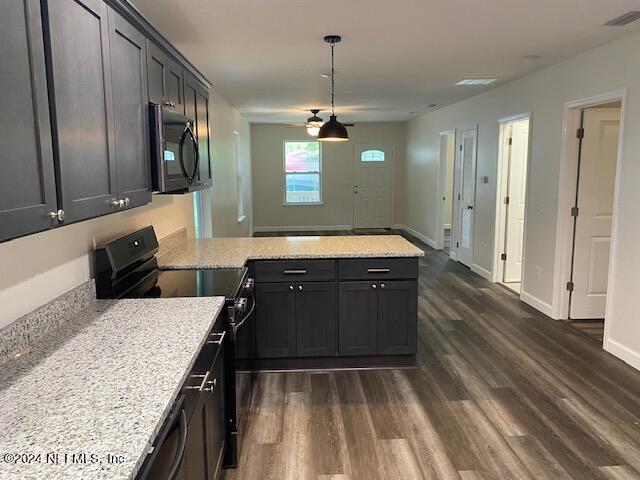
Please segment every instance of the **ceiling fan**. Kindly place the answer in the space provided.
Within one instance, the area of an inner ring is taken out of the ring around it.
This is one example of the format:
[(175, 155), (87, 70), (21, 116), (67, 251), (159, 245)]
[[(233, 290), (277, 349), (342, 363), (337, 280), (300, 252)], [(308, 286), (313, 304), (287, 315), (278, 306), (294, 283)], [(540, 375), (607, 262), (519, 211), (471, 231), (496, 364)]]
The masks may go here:
[[(311, 109), (310, 111), (312, 115), (308, 117), (306, 122), (292, 122), (284, 124), (291, 127), (303, 127), (307, 129), (307, 132), (310, 136), (317, 137), (320, 127), (324, 124), (324, 120), (318, 116), (321, 110), (319, 109)], [(350, 123), (342, 123), (346, 127), (351, 127), (356, 124)]]

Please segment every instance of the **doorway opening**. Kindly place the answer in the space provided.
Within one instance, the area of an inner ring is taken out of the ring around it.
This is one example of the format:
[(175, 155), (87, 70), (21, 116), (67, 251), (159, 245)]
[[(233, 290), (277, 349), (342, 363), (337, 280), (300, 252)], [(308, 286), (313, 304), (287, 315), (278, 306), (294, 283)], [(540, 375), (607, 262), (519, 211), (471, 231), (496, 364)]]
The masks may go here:
[(564, 155), (561, 173), (561, 188), (557, 256), (558, 271), (554, 315), (558, 318), (569, 320), (574, 326), (600, 341), (606, 342), (607, 299), (609, 292), (610, 268), (612, 237), (615, 230), (615, 210), (617, 195), (616, 186), (618, 182), (625, 92), (619, 92), (566, 105), (566, 127)]
[(455, 130), (445, 131), (440, 133), (440, 155), (439, 159), (440, 171), (440, 178), (441, 202), (438, 237), (438, 247), (443, 250), (450, 256), (452, 255), (452, 247), (454, 208), (454, 182), (456, 143), (456, 135)]
[(353, 206), (354, 210), (353, 217), (354, 229), (371, 229), (390, 228), (392, 221), (393, 202), (394, 154), (393, 149), (390, 145), (376, 144), (355, 144), (354, 149), (354, 173)]
[(497, 182), (496, 209), (496, 224), (494, 262), (494, 281), (501, 283), (518, 294), (521, 292), (524, 252), (525, 226), (525, 219), (529, 154), (530, 114), (524, 114), (505, 118), (499, 121), (499, 152)]

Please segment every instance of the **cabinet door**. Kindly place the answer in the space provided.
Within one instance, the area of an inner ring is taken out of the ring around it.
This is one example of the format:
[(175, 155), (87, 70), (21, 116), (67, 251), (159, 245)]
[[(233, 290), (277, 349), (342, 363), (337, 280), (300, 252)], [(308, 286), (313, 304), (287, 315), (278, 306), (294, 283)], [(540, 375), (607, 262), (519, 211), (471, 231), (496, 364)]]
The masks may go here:
[(59, 176), (58, 187), (59, 202), (65, 213), (65, 223), (86, 219), (114, 211), (113, 201), (117, 196), (111, 79), (107, 16), (107, 5), (100, 0), (48, 0), (47, 9), (50, 63), (49, 88), (53, 93), (54, 143)]
[(378, 296), (378, 353), (382, 355), (387, 354), (415, 354), (416, 350), (417, 322), (417, 281), (389, 281), (379, 283)]
[(210, 377), (210, 383), (207, 391), (208, 397), (207, 399), (209, 439), (207, 447), (208, 479), (213, 480), (217, 479), (221, 471), (226, 437), (225, 405), (224, 360), (224, 352), (220, 352)]
[(377, 353), (377, 286), (376, 282), (361, 281), (363, 282), (339, 282), (339, 313), (338, 324), (339, 352), (340, 356), (351, 355), (373, 355)]
[(336, 323), (337, 319), (336, 288), (336, 282), (307, 282), (296, 284), (295, 307), (297, 346), (297, 357), (309, 357), (332, 356), (336, 354)]
[(115, 152), (117, 171), (117, 182), (118, 198), (126, 201), (126, 209), (146, 204), (151, 201), (151, 181), (149, 164), (148, 115), (147, 97), (146, 55), (145, 36), (113, 10), (109, 9), (110, 44), (115, 135)]
[(210, 431), (208, 427), (211, 423), (211, 405), (210, 403), (211, 395), (207, 392), (198, 393), (196, 407), (189, 421), (185, 451), (185, 455), (181, 466), (179, 478), (187, 480), (207, 480), (209, 471), (211, 467), (207, 453), (207, 447), (210, 441)]
[(211, 182), (210, 149), (209, 126), (209, 90), (197, 80), (191, 73), (184, 72), (184, 89), (185, 115), (195, 121), (195, 125), (194, 130), (196, 134), (198, 145), (199, 158), (198, 179), (200, 186), (210, 186)]
[(2, 157), (2, 173), (0, 177), (0, 241), (46, 229), (53, 225), (48, 213), (57, 210), (49, 111), (40, 7), (40, 0), (13, 0), (0, 2), (0, 17), (2, 21), (0, 32), (0, 56), (3, 60), (3, 66), (0, 70), (0, 86), (3, 96), (3, 104), (0, 110), (0, 127), (4, 141)]
[(155, 44), (147, 39), (147, 57), (148, 79), (149, 100), (154, 103), (167, 105), (167, 102), (173, 102), (175, 111), (184, 113), (183, 81), (182, 67), (167, 54)]
[(256, 285), (256, 321), (257, 353), (259, 358), (285, 358), (295, 356), (296, 351), (294, 285), (285, 283), (266, 283)]

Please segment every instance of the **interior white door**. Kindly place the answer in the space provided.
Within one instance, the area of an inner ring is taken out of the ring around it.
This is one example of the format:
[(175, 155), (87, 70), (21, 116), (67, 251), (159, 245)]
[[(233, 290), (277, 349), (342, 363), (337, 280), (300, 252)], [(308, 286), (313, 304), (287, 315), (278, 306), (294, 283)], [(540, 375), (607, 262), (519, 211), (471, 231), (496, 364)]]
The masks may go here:
[(458, 231), (459, 232), (457, 241), (458, 247), (458, 261), (471, 268), (473, 261), (473, 238), (474, 212), (476, 172), (477, 140), (477, 129), (472, 129), (461, 132), (460, 158), (461, 160), (460, 191), (460, 197), (458, 200), (458, 207), (459, 213), (458, 218), (460, 223)]
[(354, 145), (354, 228), (387, 228), (391, 226), (392, 217), (391, 213), (392, 205), (393, 177), (393, 149), (386, 145)]
[(616, 166), (619, 136), (620, 116), (620, 108), (592, 108), (584, 110), (583, 117), (584, 136), (581, 147), (578, 189), (578, 213), (575, 226), (573, 277), (574, 289), (571, 295), (570, 318), (576, 319), (604, 318), (605, 312), (612, 224)]
[(522, 119), (511, 124), (511, 141), (508, 164), (507, 196), (509, 200), (506, 210), (505, 248), (506, 258), (504, 268), (504, 283), (521, 283), (524, 239), (526, 180), (529, 134), (529, 119)]

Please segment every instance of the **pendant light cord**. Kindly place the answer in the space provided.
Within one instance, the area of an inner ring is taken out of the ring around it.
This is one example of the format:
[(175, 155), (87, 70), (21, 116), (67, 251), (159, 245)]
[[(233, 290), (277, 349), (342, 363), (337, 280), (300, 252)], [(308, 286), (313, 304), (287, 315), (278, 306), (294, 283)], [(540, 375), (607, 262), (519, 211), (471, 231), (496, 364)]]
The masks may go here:
[(334, 107), (335, 99), (335, 95), (334, 91), (335, 82), (334, 77), (335, 73), (334, 64), (334, 48), (335, 44), (331, 42), (331, 103), (332, 115), (336, 114), (335, 113), (335, 105)]

